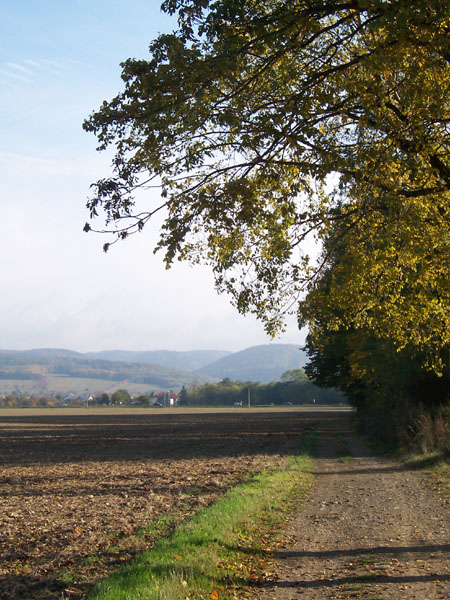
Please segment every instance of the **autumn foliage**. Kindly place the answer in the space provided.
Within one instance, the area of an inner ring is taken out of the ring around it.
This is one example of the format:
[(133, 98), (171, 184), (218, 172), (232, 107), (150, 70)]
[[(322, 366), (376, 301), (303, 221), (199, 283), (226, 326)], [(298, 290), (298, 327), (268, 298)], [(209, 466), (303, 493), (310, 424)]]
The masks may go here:
[[(114, 176), (97, 182), (88, 206), (93, 219), (102, 211), (117, 240), (142, 229), (154, 213), (164, 208), (166, 216), (157, 249), (163, 249), (168, 266), (176, 258), (210, 262), (219, 290), (228, 290), (240, 312), (253, 311), (273, 334), (282, 327), (283, 313), (298, 308), (300, 321), (308, 325), (318, 348), (327, 332), (350, 331), (412, 357), (417, 367), (441, 377), (449, 363), (450, 326), (449, 129), (450, 109), (450, 17), (448, 3), (437, 0), (418, 2), (371, 0), (330, 1), (280, 0), (218, 0), (165, 0), (163, 10), (178, 16), (179, 30), (152, 41), (149, 60), (127, 60), (123, 65), (124, 90), (90, 117), (83, 126), (97, 135), (100, 149), (115, 145)], [(307, 255), (311, 237), (323, 244), (323, 252), (316, 262)], [(161, 199), (138, 193), (156, 184), (161, 190)], [(364, 369), (356, 351), (351, 353), (353, 370)]]

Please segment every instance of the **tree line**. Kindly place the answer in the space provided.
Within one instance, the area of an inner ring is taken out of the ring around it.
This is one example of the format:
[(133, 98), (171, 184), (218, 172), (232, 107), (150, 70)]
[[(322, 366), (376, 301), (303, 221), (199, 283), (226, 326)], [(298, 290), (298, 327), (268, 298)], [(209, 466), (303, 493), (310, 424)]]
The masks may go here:
[[(308, 327), (309, 371), (320, 384), (330, 384), (345, 392), (366, 426), (378, 437), (398, 442), (425, 415), (437, 424), (449, 407), (450, 326), (450, 4), (441, 0), (422, 2), (352, 0), (343, 3), (332, 0), (164, 0), (162, 10), (175, 16), (179, 28), (152, 41), (149, 59), (127, 59), (122, 65), (123, 90), (84, 121), (84, 128), (97, 136), (100, 150), (115, 147), (112, 176), (98, 181), (87, 205), (90, 217), (84, 231), (94, 230), (94, 219), (103, 214), (106, 225), (97, 229), (111, 234), (103, 249), (143, 229), (151, 218), (164, 208), (166, 217), (154, 249), (162, 251), (168, 268), (176, 258), (210, 264), (219, 290), (228, 292), (240, 313), (254, 312), (272, 335), (281, 329), (286, 312), (297, 311), (299, 325)], [(310, 258), (308, 248), (312, 237), (323, 249), (317, 259)], [(155, 186), (161, 189), (160, 199), (144, 191)], [(144, 201), (135, 205), (135, 194), (142, 188)]]
[(221, 406), (239, 404), (243, 406), (247, 406), (250, 398), (250, 405), (271, 405), (278, 406), (282, 405), (325, 404), (346, 404), (345, 394), (334, 389), (317, 387), (306, 375), (303, 369), (296, 369), (284, 373), (280, 381), (267, 384), (252, 382), (233, 381), (227, 378), (218, 383), (209, 383), (197, 387), (192, 386), (187, 390), (180, 392), (179, 399), (179, 404), (187, 404), (211, 406)]
[(330, 388), (322, 388), (314, 384), (305, 373), (304, 369), (293, 369), (282, 374), (281, 381), (266, 384), (250, 381), (232, 381), (228, 377), (217, 383), (210, 383), (199, 385), (182, 386), (178, 395), (168, 392), (152, 392), (135, 396), (131, 396), (127, 389), (121, 388), (112, 393), (103, 392), (92, 396), (88, 394), (69, 398), (59, 394), (52, 396), (43, 395), (32, 397), (20, 394), (8, 394), (0, 398), (0, 407), (33, 407), (96, 406), (100, 407), (117, 406), (135, 406), (148, 407), (165, 403), (164, 396), (170, 395), (177, 399), (177, 404), (181, 406), (218, 406), (247, 405), (250, 397), (251, 406), (264, 405), (295, 405), (314, 404), (323, 405), (342, 404), (346, 403), (345, 395), (340, 391)]
[(99, 406), (97, 407), (120, 406), (128, 406), (132, 405), (146, 407), (151, 406), (158, 402), (159, 398), (157, 393), (153, 392), (136, 396), (131, 396), (127, 389), (121, 388), (111, 393), (104, 392), (94, 395), (87, 394), (79, 395), (75, 395), (68, 397), (62, 394), (48, 395), (37, 395), (31, 396), (19, 393), (11, 393), (0, 397), (0, 408), (35, 408), (46, 407), (51, 408), (60, 407)]

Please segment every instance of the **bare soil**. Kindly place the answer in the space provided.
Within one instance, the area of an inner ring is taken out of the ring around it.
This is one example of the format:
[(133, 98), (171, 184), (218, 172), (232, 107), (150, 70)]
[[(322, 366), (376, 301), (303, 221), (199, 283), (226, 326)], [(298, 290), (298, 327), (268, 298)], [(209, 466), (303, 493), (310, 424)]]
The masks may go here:
[(276, 578), (274, 583), (269, 581), (255, 592), (254, 597), (263, 600), (325, 599), (408, 600), (450, 599), (450, 506), (435, 492), (431, 490), (426, 472), (408, 469), (404, 465), (376, 455), (347, 428), (342, 420), (331, 423), (322, 423), (320, 427), (322, 443), (315, 465), (315, 481), (303, 508), (289, 523), (283, 533), (282, 541), (274, 553)]
[[(326, 420), (345, 417), (345, 411), (263, 411), (237, 409), (233, 411), (134, 411), (92, 410), (70, 411), (64, 410), (0, 410), (0, 599), (5, 600), (51, 600), (84, 597), (98, 579), (116, 570), (140, 552), (151, 547), (159, 536), (166, 535), (181, 521), (215, 500), (229, 488), (277, 461), (277, 457), (292, 451), (305, 431), (315, 428)], [(160, 523), (156, 528), (144, 529), (153, 523)]]

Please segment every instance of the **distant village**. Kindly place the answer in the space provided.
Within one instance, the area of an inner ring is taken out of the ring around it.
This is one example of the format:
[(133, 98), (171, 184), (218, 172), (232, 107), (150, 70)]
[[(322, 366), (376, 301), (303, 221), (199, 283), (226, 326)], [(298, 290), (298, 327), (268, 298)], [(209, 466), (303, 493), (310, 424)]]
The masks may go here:
[(79, 394), (71, 392), (65, 394), (33, 395), (22, 394), (15, 392), (0, 396), (0, 407), (9, 408), (28, 408), (39, 407), (60, 408), (71, 407), (75, 408), (80, 407), (88, 407), (127, 406), (156, 407), (170, 407), (177, 406), (182, 398), (185, 390), (184, 386), (179, 394), (171, 390), (167, 391), (151, 392), (147, 394), (135, 395), (130, 395), (126, 389), (119, 389), (112, 393), (102, 393), (94, 395), (89, 393)]

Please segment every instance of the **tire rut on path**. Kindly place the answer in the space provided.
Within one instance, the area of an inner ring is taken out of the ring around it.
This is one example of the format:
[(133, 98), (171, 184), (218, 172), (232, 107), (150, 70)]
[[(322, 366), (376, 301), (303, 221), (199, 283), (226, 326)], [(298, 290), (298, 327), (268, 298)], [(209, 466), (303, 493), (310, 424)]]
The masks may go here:
[(411, 470), (398, 463), (376, 455), (339, 423), (320, 431), (322, 443), (315, 464), (315, 480), (311, 491), (301, 511), (286, 527), (281, 547), (275, 553), (278, 580), (257, 592), (254, 597), (262, 600), (327, 599), (363, 598), (367, 600), (430, 599), (450, 600), (450, 523), (449, 506), (427, 486), (424, 473)]

